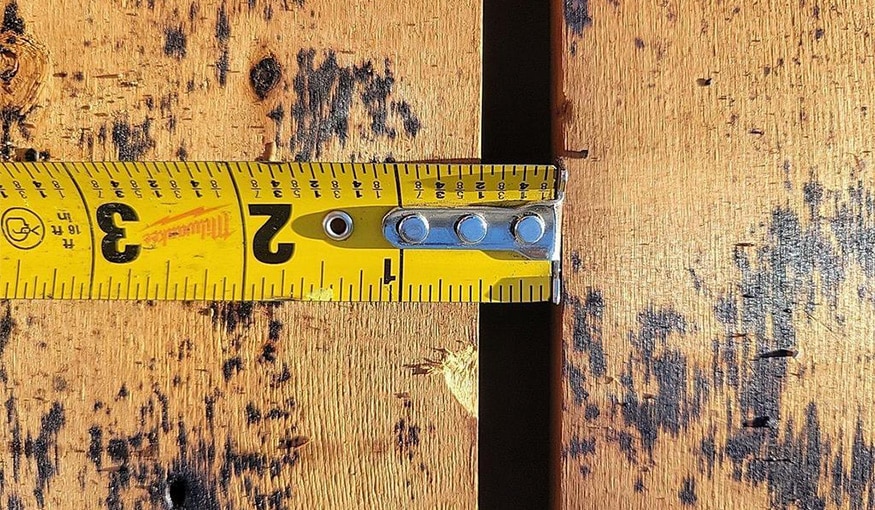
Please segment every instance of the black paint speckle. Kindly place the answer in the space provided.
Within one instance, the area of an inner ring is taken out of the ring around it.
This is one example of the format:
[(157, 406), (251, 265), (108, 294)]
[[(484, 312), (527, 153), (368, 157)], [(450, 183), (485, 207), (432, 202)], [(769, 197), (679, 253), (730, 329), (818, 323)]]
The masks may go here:
[(250, 327), (252, 323), (252, 315), (254, 307), (253, 302), (228, 302), (226, 303), (212, 303), (209, 310), (214, 325), (219, 325), (223, 326), (226, 332), (231, 333), (239, 326), (246, 328)]
[(691, 506), (695, 505), (698, 499), (696, 495), (696, 482), (694, 477), (685, 477), (682, 483), (681, 489), (679, 490), (678, 495), (679, 499), (684, 506)]
[(180, 419), (177, 423), (177, 445), (182, 452), (187, 451), (188, 443), (188, 433), (184, 421)]
[(160, 405), (161, 428), (165, 433), (171, 430), (169, 407), (169, 398), (158, 389), (157, 384), (153, 391)]
[(637, 451), (635, 447), (633, 436), (627, 432), (622, 431), (618, 433), (617, 440), (620, 450), (625, 454), (628, 461), (633, 464), (637, 462)]
[(702, 292), (704, 288), (704, 283), (702, 279), (693, 268), (687, 268), (689, 274), (694, 288), (698, 292)]
[(103, 441), (103, 432), (101, 428), (97, 426), (93, 426), (89, 429), (90, 443), (88, 451), (88, 457), (95, 465), (97, 469), (101, 469), (102, 465)]
[[(215, 411), (216, 397), (208, 395), (204, 397), (204, 403), (205, 417), (211, 428), (213, 426), (213, 422), (215, 415)], [(224, 379), (228, 380), (230, 378), (231, 374), (230, 374)], [(224, 375), (224, 369), (223, 371), (223, 377)]]
[(29, 138), (29, 133), (25, 126), (26, 112), (23, 112), (20, 106), (5, 106), (0, 112), (0, 154), (6, 161), (14, 158), (14, 145), (12, 142), (13, 128), (17, 128), (20, 133), (26, 138)]
[(215, 29), (215, 38), (222, 44), (227, 44), (230, 39), (231, 33), (231, 29), (225, 6), (223, 3), (217, 11), (217, 19)]
[(123, 439), (115, 438), (110, 440), (109, 440), (106, 451), (112, 461), (116, 463), (124, 463), (129, 460), (130, 454), (128, 447), (128, 442)]
[(873, 505), (873, 496), (872, 492), (875, 485), (873, 481), (873, 474), (875, 474), (875, 451), (872, 444), (865, 441), (862, 420), (858, 418), (853, 438), (850, 469), (844, 480), (845, 493), (849, 499), (852, 509), (857, 510), (862, 509), (864, 498), (868, 496), (869, 506)]
[(217, 80), (220, 86), (224, 88), (227, 84), (228, 74), (230, 70), (230, 55), (229, 42), (231, 35), (231, 29), (224, 2), (217, 11), (217, 18), (215, 28), (215, 37), (218, 41), (221, 52), (215, 63), (216, 75)]
[(592, 19), (589, 14), (588, 5), (588, 0), (564, 0), (564, 8), (563, 10), (565, 23), (567, 27), (573, 34), (578, 36), (582, 34), (584, 29), (592, 24)]
[(316, 52), (311, 49), (299, 51), (297, 59), (298, 71), (292, 84), (297, 98), (291, 109), (293, 125), (293, 134), (289, 141), (289, 148), (295, 155), (295, 161), (305, 161), (320, 157), (325, 143), (335, 138), (344, 146), (349, 136), (349, 121), (351, 109), (357, 104), (364, 108), (370, 120), (366, 135), (394, 139), (399, 131), (391, 121), (401, 120), (401, 129), (410, 137), (416, 136), (423, 126), (410, 103), (393, 99), (395, 80), (389, 61), (384, 59), (382, 72), (370, 61), (351, 66), (339, 66), (335, 53), (329, 51), (320, 65), (316, 66), (315, 60)]
[(11, 313), (11, 308), (7, 302), (2, 318), (0, 316), (0, 356), (1, 358), (9, 342), (15, 323)]
[(279, 104), (267, 114), (267, 117), (274, 121), (277, 125), (281, 124), (285, 117), (285, 111), (282, 105)]
[[(288, 451), (277, 457), (272, 458), (256, 453), (238, 453), (229, 440), (226, 444), (219, 476), (220, 483), (223, 489), (227, 489), (232, 476), (241, 477), (251, 473), (261, 476), (269, 472), (273, 472), (286, 466), (294, 466), (297, 462), (299, 454), (295, 451)], [(275, 497), (280, 505), (270, 508), (282, 508), (281, 501), (291, 497), (291, 491), (289, 487), (277, 493)], [(256, 493), (252, 496), (256, 508), (266, 508), (264, 496)]]
[(129, 437), (128, 442), (133, 449), (138, 449), (143, 445), (144, 436), (142, 432), (141, 432)]
[(186, 57), (187, 51), (187, 37), (181, 26), (177, 27), (169, 27), (164, 30), (164, 47), (163, 51), (166, 56), (178, 59), (182, 59)]
[(830, 474), (831, 478), (831, 498), (834, 504), (840, 506), (843, 504), (844, 496), (844, 480), (845, 476), (844, 459), (844, 448), (841, 446), (833, 461), (833, 462)]
[[(777, 459), (788, 459), (790, 462), (773, 462), (769, 467), (770, 473), (767, 477), (773, 506), (783, 508), (795, 505), (799, 508), (812, 509), (824, 509), (827, 501), (819, 492), (819, 483), (823, 450), (817, 408), (813, 402), (808, 404), (805, 414), (805, 422), (797, 435), (792, 419), (788, 419), (783, 440), (776, 441), (772, 446), (772, 455)], [(751, 459), (750, 470), (755, 469), (755, 459)], [(866, 473), (869, 479), (866, 483), (871, 485), (871, 471)], [(871, 467), (871, 454), (867, 461)], [(870, 504), (875, 503), (870, 499)]]
[(262, 415), (260, 411), (255, 405), (254, 403), (250, 402), (246, 407), (245, 411), (246, 415), (247, 424), (251, 425), (260, 422), (262, 418)]
[(268, 342), (261, 347), (261, 356), (259, 356), (259, 360), (269, 363), (273, 363), (276, 359), (276, 348), (272, 343)]
[(596, 437), (586, 438), (581, 438), (575, 435), (569, 442), (568, 446), (566, 448), (564, 453), (573, 459), (576, 459), (580, 457), (587, 457), (596, 453)]
[(224, 87), (227, 83), (227, 76), (230, 69), (230, 57), (228, 49), (226, 48), (221, 53), (215, 64), (217, 80), (220, 86)]
[(23, 503), (19, 496), (14, 494), (10, 494), (7, 499), (7, 510), (25, 510)]
[[(672, 334), (685, 334), (687, 326), (685, 318), (671, 308), (657, 308), (651, 307), (638, 314), (639, 331), (629, 333), (629, 339), (636, 352), (630, 355), (619, 378), (620, 385), (625, 391), (624, 395), (612, 395), (611, 399), (619, 407), (625, 424), (633, 427), (638, 433), (640, 444), (652, 460), (654, 447), (661, 433), (668, 433), (676, 437), (699, 415), (701, 406), (705, 406), (710, 385), (705, 379), (703, 374), (693, 370), (693, 395), (689, 395), (687, 384), (691, 374), (685, 356), (667, 342)], [(636, 388), (635, 374), (643, 368), (645, 385), (650, 383), (655, 378), (658, 390), (656, 394), (640, 394)], [(625, 452), (630, 462), (634, 462), (637, 454), (632, 451), (633, 436), (623, 430), (618, 437), (621, 450)], [(590, 299), (590, 309), (603, 310), (604, 304), (599, 292), (589, 291), (590, 296), (598, 295), (600, 299)], [(576, 324), (584, 323), (576, 318), (584, 315), (575, 306)], [(601, 316), (601, 312), (590, 312), (592, 316)], [(575, 333), (586, 328), (575, 326)]]
[[(37, 471), (36, 485), (34, 491), (38, 506), (43, 509), (45, 505), (44, 497), (51, 480), (58, 472), (60, 460), (57, 449), (57, 436), (65, 424), (64, 408), (60, 402), (54, 402), (51, 408), (41, 419), (38, 437), (32, 441), (31, 452), (36, 463)], [(26, 455), (28, 449), (29, 441), (26, 441), (25, 448)]]
[(582, 268), (583, 263), (580, 254), (578, 250), (573, 250), (570, 255), (571, 266), (573, 273), (578, 273)]
[(243, 370), (243, 363), (241, 357), (235, 357), (225, 361), (222, 367), (222, 371), (225, 381), (229, 381), (232, 376), (237, 373)]
[(585, 409), (584, 416), (587, 421), (592, 421), (599, 417), (600, 413), (598, 406), (591, 404), (586, 404)]
[(412, 111), (411, 106), (406, 101), (392, 102), (392, 109), (401, 117), (403, 126), (405, 133), (411, 137), (416, 137), (422, 127), (419, 119)]
[(374, 134), (386, 136), (393, 139), (396, 135), (396, 130), (388, 125), (388, 98), (396, 81), (386, 59), (384, 73), (380, 75), (374, 68), (372, 62), (367, 62), (361, 67), (354, 68), (354, 75), (357, 82), (361, 83), (362, 88), (360, 98), (368, 112), (371, 119), (371, 130)]
[(2, 31), (6, 32), (10, 32), (21, 35), (25, 34), (25, 21), (19, 14), (17, 1), (13, 0), (5, 5), (2, 27)]
[(271, 387), (275, 388), (287, 382), (291, 379), (291, 374), (289, 368), (286, 363), (283, 363), (281, 371), (275, 375), (271, 383)]
[(586, 379), (584, 374), (581, 369), (576, 366), (571, 362), (567, 362), (564, 369), (568, 383), (572, 391), (572, 396), (574, 404), (580, 406), (588, 399), (589, 395), (585, 388)]
[(590, 374), (594, 377), (602, 377), (606, 375), (606, 362), (602, 339), (602, 319), (604, 311), (604, 302), (600, 292), (591, 289), (583, 302), (575, 298), (571, 302), (574, 313), (573, 346), (576, 352), (584, 352), (588, 354)]
[(278, 341), (283, 327), (283, 325), (281, 321), (275, 319), (271, 319), (268, 325), (268, 336), (269, 340), (274, 341)]
[(112, 141), (117, 151), (118, 159), (122, 161), (133, 161), (142, 160), (146, 153), (157, 145), (151, 134), (151, 119), (147, 118), (140, 124), (131, 124), (126, 118), (120, 117), (114, 121), (112, 131)]
[(420, 441), (421, 430), (419, 426), (408, 422), (406, 419), (402, 418), (394, 425), (395, 446), (400, 455), (410, 461), (417, 455)]
[(640, 353), (644, 367), (645, 382), (649, 382), (656, 364), (661, 362), (657, 351), (667, 346), (669, 336), (673, 334), (684, 334), (686, 330), (686, 319), (676, 311), (670, 308), (660, 308), (650, 307), (638, 313), (639, 332), (631, 337), (632, 344)]
[(706, 467), (707, 477), (712, 479), (717, 456), (716, 444), (715, 442), (714, 431), (712, 430), (709, 434), (702, 438), (699, 453), (700, 457), (705, 461)]

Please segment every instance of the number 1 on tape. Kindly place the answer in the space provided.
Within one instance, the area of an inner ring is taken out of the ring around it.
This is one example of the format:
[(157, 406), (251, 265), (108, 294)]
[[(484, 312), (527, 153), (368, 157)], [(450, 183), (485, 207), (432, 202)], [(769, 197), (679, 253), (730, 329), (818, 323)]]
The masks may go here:
[(0, 297), (26, 299), (235, 300), (293, 300), (455, 302), (523, 302), (559, 299), (560, 230), (564, 176), (553, 166), (493, 166), (481, 165), (206, 162), (45, 163), (3, 163), (0, 175)]

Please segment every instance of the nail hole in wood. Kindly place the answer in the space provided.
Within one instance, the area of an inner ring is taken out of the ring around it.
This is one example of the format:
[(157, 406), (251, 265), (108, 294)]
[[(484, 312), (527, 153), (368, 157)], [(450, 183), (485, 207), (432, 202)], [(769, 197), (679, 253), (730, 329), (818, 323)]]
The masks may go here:
[(188, 483), (184, 477), (178, 476), (171, 476), (168, 481), (167, 492), (167, 498), (171, 504), (171, 508), (176, 510), (185, 508), (185, 504), (189, 490)]

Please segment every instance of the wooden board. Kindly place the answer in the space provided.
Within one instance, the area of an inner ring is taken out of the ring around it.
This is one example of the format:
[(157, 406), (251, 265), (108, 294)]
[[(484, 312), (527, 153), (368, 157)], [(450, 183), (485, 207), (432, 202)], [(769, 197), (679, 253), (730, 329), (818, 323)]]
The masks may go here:
[[(322, 303), (212, 304), (12, 302), (0, 305), (0, 370), (5, 413), (0, 421), (0, 506), (7, 508), (265, 508), (470, 508), (477, 504), (477, 428), (475, 396), (464, 391), (476, 388), (476, 310), (475, 306), (351, 305)], [(52, 0), (5, 5), (0, 44), (3, 155), (10, 158), (162, 160), (275, 159), (383, 161), (478, 157), (480, 96), (480, 6), (478, 2), (339, 3), (320, 0), (181, 1), (175, 0)], [(462, 368), (441, 376), (443, 367)]]
[(875, 180), (873, 174), (875, 79), (871, 6), (864, 2), (562, 2), (556, 1), (557, 41), (556, 146), (570, 172), (565, 228), (566, 299), (562, 340), (561, 486), (558, 498), (563, 508), (871, 508), (875, 503), (875, 408), (872, 397), (875, 368)]

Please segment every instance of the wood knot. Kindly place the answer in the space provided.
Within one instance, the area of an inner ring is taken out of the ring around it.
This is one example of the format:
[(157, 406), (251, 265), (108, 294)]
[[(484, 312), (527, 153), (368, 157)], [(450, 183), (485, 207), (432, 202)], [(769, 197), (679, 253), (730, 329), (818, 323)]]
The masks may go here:
[(253, 90), (260, 100), (265, 99), (272, 89), (273, 90), (279, 82), (282, 76), (282, 69), (276, 58), (272, 55), (268, 55), (255, 64), (250, 71), (250, 84)]
[(41, 90), (46, 81), (48, 75), (49, 65), (47, 53), (43, 48), (24, 36), (10, 31), (0, 32), (0, 86), (4, 92), (0, 96), (0, 110), (15, 110), (21, 112), (28, 112), (37, 101)]

